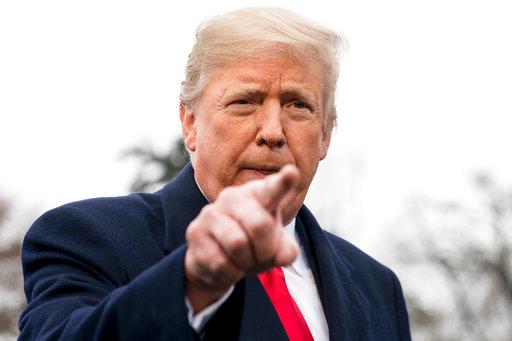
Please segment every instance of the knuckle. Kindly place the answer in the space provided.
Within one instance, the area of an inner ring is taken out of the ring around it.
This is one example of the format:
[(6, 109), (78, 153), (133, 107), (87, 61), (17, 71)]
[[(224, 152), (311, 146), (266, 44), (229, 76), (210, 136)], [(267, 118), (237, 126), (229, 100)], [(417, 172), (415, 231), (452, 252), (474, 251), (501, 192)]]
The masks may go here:
[(203, 218), (207, 219), (210, 218), (215, 215), (215, 206), (214, 208), (213, 204), (208, 204), (202, 208), (200, 214)]
[(254, 223), (249, 226), (250, 229), (255, 237), (258, 237), (263, 236), (267, 234), (269, 229), (265, 224), (258, 222), (259, 223)]
[(223, 257), (216, 256), (215, 258), (211, 259), (210, 260), (210, 269), (214, 274), (218, 275), (222, 275), (226, 271), (227, 265), (227, 260)]
[(248, 246), (249, 242), (248, 238), (245, 235), (242, 234), (231, 237), (229, 244), (229, 251), (235, 255), (239, 254), (245, 250)]
[(218, 196), (218, 201), (224, 201), (228, 200), (231, 195), (232, 191), (233, 190), (229, 187), (227, 187), (220, 192)]
[(221, 271), (223, 266), (222, 261), (222, 257), (218, 254), (211, 252), (201, 252), (197, 258), (197, 264), (210, 276), (218, 276)]
[(248, 227), (251, 230), (253, 235), (257, 237), (267, 235), (273, 227), (273, 221), (271, 218), (265, 217), (261, 217), (261, 218), (250, 223)]
[(272, 217), (268, 214), (264, 214), (262, 218), (262, 224), (271, 228), (273, 228), (275, 226), (275, 222), (273, 217)]
[(236, 201), (240, 194), (240, 188), (238, 187), (227, 187), (220, 192), (218, 198), (221, 202), (225, 202), (229, 203), (234, 202)]
[(199, 215), (198, 220), (200, 220), (202, 224), (200, 225), (208, 226), (210, 225), (219, 219), (220, 214), (219, 212), (219, 208), (214, 204), (209, 204), (202, 208), (202, 209)]
[(205, 259), (206, 259), (203, 254), (197, 252), (193, 254), (191, 258), (192, 258), (191, 262), (194, 266), (194, 268), (199, 269), (205, 269)]
[(206, 268), (204, 267), (208, 264), (209, 256), (204, 252), (196, 252), (195, 255), (195, 262), (201, 266), (201, 267)]
[(196, 239), (198, 235), (198, 226), (196, 222), (194, 220), (188, 227), (186, 230), (185, 235), (187, 241), (190, 241)]

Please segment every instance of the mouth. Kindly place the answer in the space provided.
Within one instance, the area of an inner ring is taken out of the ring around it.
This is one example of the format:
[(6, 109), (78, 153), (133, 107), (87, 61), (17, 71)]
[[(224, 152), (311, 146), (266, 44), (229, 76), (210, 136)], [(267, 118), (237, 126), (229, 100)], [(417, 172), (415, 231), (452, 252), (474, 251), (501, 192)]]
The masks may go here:
[(274, 166), (249, 166), (244, 169), (258, 177), (263, 177), (272, 174), (277, 173), (280, 169), (282, 167)]

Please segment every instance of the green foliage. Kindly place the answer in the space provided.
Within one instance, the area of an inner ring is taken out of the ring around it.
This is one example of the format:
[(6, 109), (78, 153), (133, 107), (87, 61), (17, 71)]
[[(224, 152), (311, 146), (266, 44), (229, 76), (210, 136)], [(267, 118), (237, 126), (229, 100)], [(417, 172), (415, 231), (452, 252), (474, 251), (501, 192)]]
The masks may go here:
[(135, 146), (122, 153), (122, 158), (131, 158), (136, 159), (139, 165), (137, 173), (130, 186), (130, 191), (135, 192), (147, 192), (168, 182), (174, 178), (185, 166), (189, 161), (189, 157), (181, 138), (177, 138), (171, 145), (168, 151), (162, 152), (157, 152), (150, 146)]

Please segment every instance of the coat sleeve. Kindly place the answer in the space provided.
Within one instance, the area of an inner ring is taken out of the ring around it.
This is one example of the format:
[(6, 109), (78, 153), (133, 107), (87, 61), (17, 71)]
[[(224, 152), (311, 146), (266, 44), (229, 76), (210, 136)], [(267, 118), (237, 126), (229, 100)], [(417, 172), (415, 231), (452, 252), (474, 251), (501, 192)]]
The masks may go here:
[(186, 247), (181, 246), (129, 282), (123, 264), (107, 231), (92, 215), (72, 206), (64, 206), (46, 213), (33, 224), (25, 238), (22, 250), (22, 260), (25, 282), (25, 291), (28, 305), (19, 320), (20, 340), (119, 340), (151, 338), (157, 340), (196, 340), (197, 335), (188, 322), (184, 296), (184, 258)]

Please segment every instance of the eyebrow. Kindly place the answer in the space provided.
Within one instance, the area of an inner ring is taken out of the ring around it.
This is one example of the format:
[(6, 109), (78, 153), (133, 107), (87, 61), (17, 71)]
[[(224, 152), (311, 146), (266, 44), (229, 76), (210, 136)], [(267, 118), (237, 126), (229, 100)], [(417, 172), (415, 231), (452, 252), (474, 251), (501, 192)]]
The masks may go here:
[(280, 96), (286, 97), (290, 97), (299, 99), (303, 99), (310, 103), (316, 107), (318, 107), (318, 98), (315, 91), (306, 88), (294, 86), (289, 86), (291, 87), (286, 87), (280, 92)]
[[(235, 85), (227, 86), (222, 92), (220, 97), (224, 98), (227, 96), (242, 96), (265, 95), (268, 91), (265, 86), (255, 83), (246, 84), (240, 85)], [(305, 100), (310, 102), (315, 105), (318, 105), (318, 98), (315, 91), (305, 88), (298, 86), (288, 86), (280, 91), (280, 97), (291, 97)]]
[(223, 99), (227, 96), (244, 96), (263, 95), (268, 92), (265, 87), (259, 84), (244, 84), (240, 85), (233, 86), (235, 85), (228, 86), (222, 91), (221, 96)]
[(265, 88), (260, 85), (246, 85), (248, 84), (241, 86), (229, 86), (225, 88), (222, 92), (222, 98), (225, 98), (227, 96), (231, 97), (234, 96), (234, 97), (239, 96), (247, 96), (262, 95), (268, 92)]

